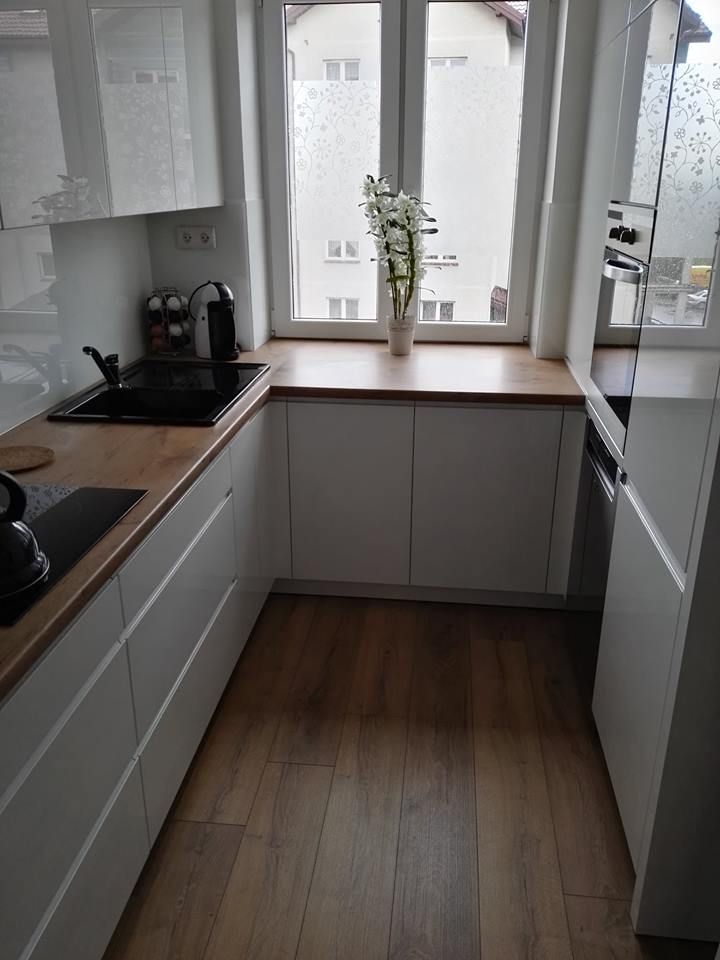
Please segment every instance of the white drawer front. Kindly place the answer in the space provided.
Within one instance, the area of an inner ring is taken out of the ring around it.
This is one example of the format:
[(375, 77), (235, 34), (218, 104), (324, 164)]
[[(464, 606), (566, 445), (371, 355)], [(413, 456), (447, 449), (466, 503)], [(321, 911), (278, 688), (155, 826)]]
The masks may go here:
[(137, 623), (128, 640), (138, 734), (139, 740), (144, 736), (184, 667), (220, 600), (233, 579), (235, 562), (232, 505), (231, 496), (225, 502), (157, 597)]
[(71, 704), (103, 659), (119, 639), (122, 631), (122, 620), (118, 582), (113, 579), (90, 604), (78, 619), (62, 636), (42, 661), (10, 696), (0, 711), (0, 798)]
[(100, 960), (121, 915), (149, 853), (149, 847), (139, 766), (136, 761), (105, 816), (49, 920), (37, 937), (35, 946), (29, 955), (29, 960), (58, 960), (65, 957), (75, 960)]
[(217, 458), (148, 537), (119, 572), (119, 576), (125, 624), (129, 625), (149, 598), (201, 529), (207, 519), (226, 496), (231, 488), (230, 456), (227, 451)]
[(237, 630), (237, 584), (233, 584), (202, 642), (198, 647), (172, 697), (143, 748), (140, 757), (150, 837), (150, 843), (154, 842), (245, 642), (245, 637)]
[(119, 645), (107, 666), (14, 794), (6, 798), (0, 813), (0, 861), (2, 868), (0, 883), (0, 958), (14, 960), (30, 938), (60, 886), (136, 750), (136, 743), (126, 648)]

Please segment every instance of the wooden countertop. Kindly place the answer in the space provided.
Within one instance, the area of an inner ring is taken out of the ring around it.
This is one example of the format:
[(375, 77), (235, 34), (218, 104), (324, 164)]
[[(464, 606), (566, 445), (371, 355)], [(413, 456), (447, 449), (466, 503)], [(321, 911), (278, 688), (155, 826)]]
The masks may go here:
[(272, 395), (291, 397), (342, 397), (366, 399), (426, 400), (464, 402), (475, 402), (584, 404), (584, 395), (563, 360), (537, 360), (524, 345), (417, 344), (409, 357), (395, 357), (389, 354), (386, 342), (373, 342), (275, 339), (254, 352), (242, 354), (240, 360), (272, 363)]
[(268, 361), (273, 367), (215, 427), (193, 427), (49, 422), (43, 414), (1, 436), (0, 444), (42, 444), (55, 449), (55, 463), (21, 475), (22, 482), (141, 488), (149, 490), (144, 499), (92, 549), (13, 627), (0, 627), (0, 700), (11, 690), (211, 462), (246, 421), (272, 395), (282, 397), (362, 398), (581, 405), (585, 398), (563, 361), (536, 360), (525, 346), (418, 344), (410, 357), (391, 357), (385, 343), (275, 340), (256, 351), (242, 354), (239, 361)]

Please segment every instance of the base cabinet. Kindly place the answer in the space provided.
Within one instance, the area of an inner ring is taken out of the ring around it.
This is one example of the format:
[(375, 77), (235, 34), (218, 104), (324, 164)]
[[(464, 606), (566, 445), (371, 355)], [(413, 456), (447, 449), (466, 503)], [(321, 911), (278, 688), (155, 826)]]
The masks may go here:
[(88, 846), (62, 893), (56, 907), (28, 956), (28, 960), (56, 960), (66, 957), (76, 960), (97, 960), (104, 952), (150, 851), (139, 766), (135, 760), (114, 797), (109, 808), (91, 836)]
[(620, 487), (593, 701), (593, 710), (632, 858), (637, 868), (645, 823), (676, 634), (682, 591), (654, 540), (646, 523), (625, 487)]
[(415, 414), (412, 544), (412, 585), (540, 593), (546, 589), (562, 419), (561, 409), (527, 409), (432, 407), (417, 406)]
[(388, 404), (295, 402), (288, 405), (289, 456), (292, 529), (292, 574), (295, 579), (408, 585), (412, 478), (413, 406)]

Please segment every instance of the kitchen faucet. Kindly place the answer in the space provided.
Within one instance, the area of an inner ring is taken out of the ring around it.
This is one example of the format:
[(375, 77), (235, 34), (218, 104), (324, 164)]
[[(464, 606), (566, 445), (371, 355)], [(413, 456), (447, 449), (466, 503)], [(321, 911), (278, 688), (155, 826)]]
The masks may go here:
[(118, 354), (108, 354), (103, 358), (97, 349), (91, 346), (85, 346), (82, 348), (84, 353), (92, 358), (103, 375), (108, 385), (109, 389), (130, 389), (130, 385), (124, 382), (120, 376), (119, 371), (119, 359)]

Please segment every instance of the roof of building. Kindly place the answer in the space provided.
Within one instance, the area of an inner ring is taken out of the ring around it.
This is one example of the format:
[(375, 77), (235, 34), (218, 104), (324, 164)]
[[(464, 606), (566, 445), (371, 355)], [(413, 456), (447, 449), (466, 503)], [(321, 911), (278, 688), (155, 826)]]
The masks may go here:
[(25, 39), (44, 38), (48, 37), (48, 25), (47, 14), (45, 10), (32, 9), (34, 10), (0, 11), (0, 38), (12, 38)]

